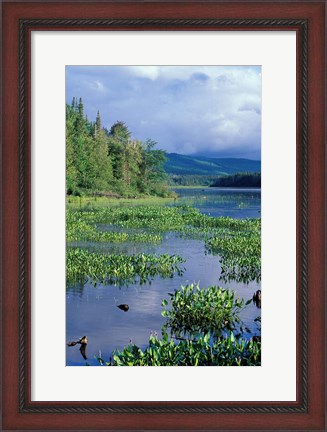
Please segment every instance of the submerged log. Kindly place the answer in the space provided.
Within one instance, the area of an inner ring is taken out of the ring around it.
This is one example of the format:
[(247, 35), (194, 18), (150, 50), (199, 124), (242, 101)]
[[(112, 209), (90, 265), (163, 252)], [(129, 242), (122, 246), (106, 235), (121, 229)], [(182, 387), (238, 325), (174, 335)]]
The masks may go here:
[(71, 341), (67, 343), (67, 346), (72, 347), (70, 346), (74, 346), (78, 344), (85, 345), (87, 345), (88, 341), (87, 336), (84, 336), (77, 341)]
[(71, 347), (69, 346), (74, 346), (79, 342), (73, 341), (69, 342), (68, 341), (67, 346)]

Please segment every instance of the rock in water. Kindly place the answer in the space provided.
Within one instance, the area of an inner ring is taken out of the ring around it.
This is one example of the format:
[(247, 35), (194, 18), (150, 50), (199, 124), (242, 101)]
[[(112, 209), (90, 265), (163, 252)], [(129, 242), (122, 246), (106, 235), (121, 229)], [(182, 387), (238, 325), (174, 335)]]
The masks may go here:
[(129, 306), (126, 304), (121, 304), (117, 306), (117, 307), (125, 312), (127, 312), (129, 310)]

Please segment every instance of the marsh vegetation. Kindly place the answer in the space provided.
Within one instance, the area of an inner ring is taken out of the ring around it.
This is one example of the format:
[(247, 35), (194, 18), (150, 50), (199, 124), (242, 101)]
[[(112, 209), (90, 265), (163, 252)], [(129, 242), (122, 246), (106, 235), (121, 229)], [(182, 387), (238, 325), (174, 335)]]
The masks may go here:
[[(261, 270), (260, 218), (254, 217), (237, 218), (226, 216), (211, 216), (190, 205), (187, 193), (185, 205), (182, 199), (146, 205), (135, 203), (119, 203), (110, 206), (80, 205), (67, 207), (67, 339), (74, 339), (80, 334), (88, 334), (89, 341), (86, 362), (72, 350), (67, 350), (67, 364), (116, 365), (259, 365), (261, 348), (259, 319), (261, 311), (252, 300), (253, 292), (260, 288)], [(119, 302), (128, 305), (127, 314), (118, 309)], [(249, 206), (238, 206), (238, 211), (246, 211)], [(212, 203), (207, 198), (207, 204), (210, 211)]]

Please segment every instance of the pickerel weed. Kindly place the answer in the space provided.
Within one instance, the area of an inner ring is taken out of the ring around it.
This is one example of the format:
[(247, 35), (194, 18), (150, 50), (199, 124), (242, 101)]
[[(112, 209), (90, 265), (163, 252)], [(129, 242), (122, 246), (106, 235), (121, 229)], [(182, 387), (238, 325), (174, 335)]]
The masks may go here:
[(175, 273), (182, 274), (183, 270), (178, 266), (184, 262), (180, 256), (164, 254), (160, 255), (148, 255), (143, 253), (134, 255), (95, 253), (79, 248), (68, 248), (66, 256), (66, 278), (67, 284), (77, 282), (81, 282), (81, 279), (88, 280), (93, 283), (111, 284), (130, 283), (138, 281), (142, 283), (152, 280), (155, 276), (168, 277), (172, 277)]

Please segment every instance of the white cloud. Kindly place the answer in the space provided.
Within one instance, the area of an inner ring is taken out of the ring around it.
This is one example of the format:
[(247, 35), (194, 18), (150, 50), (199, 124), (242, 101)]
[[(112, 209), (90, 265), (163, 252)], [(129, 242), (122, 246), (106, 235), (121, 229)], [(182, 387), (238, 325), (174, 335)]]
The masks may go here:
[(95, 117), (98, 108), (102, 116), (102, 123), (108, 127), (117, 120), (124, 120), (136, 138), (143, 140), (149, 137), (159, 142), (159, 147), (171, 152), (216, 154), (225, 156), (238, 154), (243, 157), (260, 158), (261, 110), (261, 71), (259, 67), (241, 66), (134, 66), (130, 67), (70, 67), (67, 76), (67, 101), (71, 100), (72, 96), (82, 96), (85, 104), (85, 110), (90, 119)]
[(105, 91), (105, 87), (100, 81), (94, 80), (96, 81), (91, 81), (89, 84), (91, 89), (94, 90), (102, 92)]

